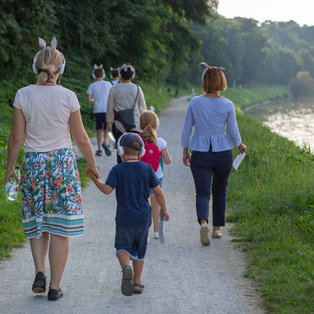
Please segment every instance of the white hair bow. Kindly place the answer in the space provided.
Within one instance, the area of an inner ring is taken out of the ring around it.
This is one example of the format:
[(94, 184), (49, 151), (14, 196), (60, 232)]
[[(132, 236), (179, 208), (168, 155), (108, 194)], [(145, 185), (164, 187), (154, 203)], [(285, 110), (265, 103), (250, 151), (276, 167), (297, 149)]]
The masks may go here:
[(126, 71), (129, 69), (133, 72), (135, 72), (134, 68), (132, 67), (134, 66), (124, 64), (122, 68), (124, 71), (124, 72), (128, 72)]

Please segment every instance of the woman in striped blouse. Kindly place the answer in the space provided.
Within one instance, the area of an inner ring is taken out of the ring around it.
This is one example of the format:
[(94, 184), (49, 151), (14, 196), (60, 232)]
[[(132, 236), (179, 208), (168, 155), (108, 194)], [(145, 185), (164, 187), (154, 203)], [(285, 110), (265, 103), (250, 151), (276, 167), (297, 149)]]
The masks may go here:
[[(240, 153), (246, 152), (246, 146), (241, 142), (241, 138), (236, 120), (236, 116), (233, 103), (227, 99), (219, 95), (219, 91), (223, 91), (227, 89), (227, 84), (225, 76), (223, 72), (223, 68), (211, 66), (204, 64), (206, 68), (203, 74), (203, 86), (204, 94), (192, 98), (188, 107), (182, 132), (181, 145), (183, 148), (183, 162), (186, 167), (190, 165), (196, 189), (196, 208), (198, 221), (201, 226), (200, 233), (201, 243), (204, 245), (210, 245), (210, 239), (208, 222), (210, 193), (212, 189), (213, 201), (213, 227), (212, 236), (219, 239), (222, 235), (220, 227), (225, 225), (225, 209), (227, 181), (232, 169), (233, 157), (232, 149), (234, 144), (238, 148)], [(193, 127), (195, 132), (191, 138)], [(228, 130), (228, 136), (226, 132), (226, 125)], [(189, 150), (193, 151), (191, 156)]]

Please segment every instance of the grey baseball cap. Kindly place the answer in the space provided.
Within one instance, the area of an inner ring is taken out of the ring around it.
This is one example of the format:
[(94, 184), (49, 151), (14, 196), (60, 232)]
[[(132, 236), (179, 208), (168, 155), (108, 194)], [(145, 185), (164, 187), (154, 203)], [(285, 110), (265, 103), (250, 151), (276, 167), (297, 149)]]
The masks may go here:
[[(143, 147), (143, 141), (141, 137), (138, 134), (134, 133), (125, 133), (120, 137), (119, 141), (119, 145), (131, 148), (137, 151), (141, 151)], [(132, 144), (133, 142), (137, 142), (140, 144), (140, 148)]]

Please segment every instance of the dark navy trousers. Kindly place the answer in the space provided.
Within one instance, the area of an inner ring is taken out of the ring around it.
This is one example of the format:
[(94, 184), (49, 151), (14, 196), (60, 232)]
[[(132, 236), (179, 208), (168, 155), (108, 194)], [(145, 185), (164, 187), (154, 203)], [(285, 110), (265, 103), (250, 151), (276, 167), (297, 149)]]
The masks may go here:
[(232, 150), (230, 150), (219, 152), (212, 152), (211, 150), (208, 152), (199, 152), (195, 151), (192, 153), (190, 166), (194, 180), (196, 192), (196, 208), (198, 221), (200, 222), (200, 219), (206, 219), (208, 223), (209, 211), (209, 203), (211, 191), (212, 189), (213, 205), (213, 226), (225, 226), (225, 215), (226, 193), (228, 178), (231, 172), (233, 161), (233, 155)]

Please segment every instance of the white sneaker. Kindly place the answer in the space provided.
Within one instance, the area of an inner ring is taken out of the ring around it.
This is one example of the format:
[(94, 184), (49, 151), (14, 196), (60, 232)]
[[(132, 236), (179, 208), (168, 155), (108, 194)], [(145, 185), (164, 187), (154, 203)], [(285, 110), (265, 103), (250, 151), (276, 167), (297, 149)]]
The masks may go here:
[(209, 234), (210, 230), (208, 225), (207, 223), (203, 223), (201, 226), (200, 231), (200, 240), (202, 244), (207, 246), (210, 245), (210, 238)]
[(216, 230), (212, 232), (212, 237), (215, 238), (221, 238), (222, 236), (222, 232), (220, 230)]
[(154, 232), (154, 239), (159, 239), (159, 233), (158, 232)]

